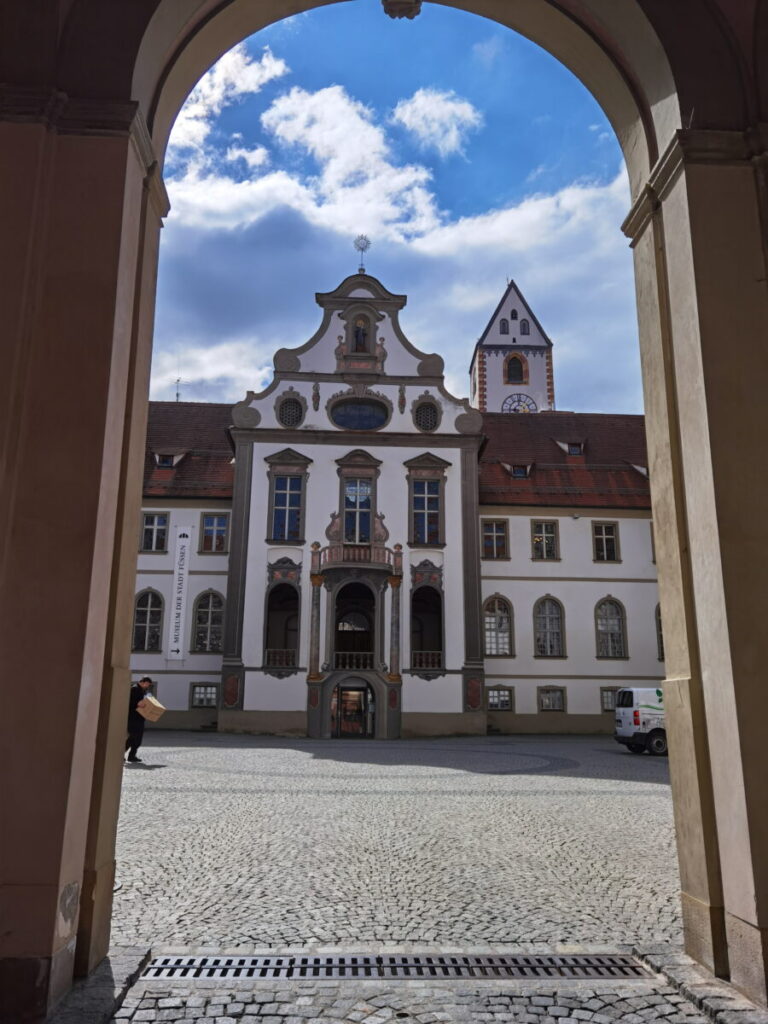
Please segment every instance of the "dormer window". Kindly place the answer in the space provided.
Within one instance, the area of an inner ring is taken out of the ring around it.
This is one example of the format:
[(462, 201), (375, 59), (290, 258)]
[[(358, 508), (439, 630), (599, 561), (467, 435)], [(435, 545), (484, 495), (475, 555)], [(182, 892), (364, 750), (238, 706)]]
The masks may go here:
[(583, 443), (579, 442), (569, 442), (567, 445), (567, 454), (574, 456), (579, 456), (583, 454)]
[(516, 479), (528, 478), (528, 465), (513, 465), (511, 468), (511, 476)]
[(173, 468), (176, 462), (176, 457), (172, 454), (166, 454), (156, 453), (155, 457), (157, 466), (160, 468)]

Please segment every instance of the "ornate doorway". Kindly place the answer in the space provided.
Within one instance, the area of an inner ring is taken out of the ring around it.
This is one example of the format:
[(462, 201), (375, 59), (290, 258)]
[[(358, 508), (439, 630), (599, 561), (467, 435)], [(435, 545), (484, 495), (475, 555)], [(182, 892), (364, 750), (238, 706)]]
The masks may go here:
[(335, 686), (331, 699), (331, 737), (336, 738), (373, 738), (375, 734), (375, 697), (371, 687), (360, 680), (351, 680)]

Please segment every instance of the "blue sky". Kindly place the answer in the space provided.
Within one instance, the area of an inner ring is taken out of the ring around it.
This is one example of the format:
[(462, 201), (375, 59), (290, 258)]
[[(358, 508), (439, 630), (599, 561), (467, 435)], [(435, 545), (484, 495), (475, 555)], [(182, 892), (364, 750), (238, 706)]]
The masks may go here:
[(314, 292), (331, 290), (358, 265), (351, 240), (362, 231), (373, 241), (365, 266), (389, 288), (409, 295), (400, 323), (416, 347), (444, 355), (448, 387), (465, 396), (470, 353), (510, 279), (514, 278), (553, 341), (558, 408), (603, 411), (642, 412), (631, 253), (618, 228), (630, 203), (620, 150), (601, 109), (569, 71), (532, 43), (494, 22), (430, 3), (414, 21), (392, 21), (373, 0), (328, 6), (275, 24), (231, 50), (202, 78), (178, 116), (164, 169), (172, 206), (162, 239), (151, 397), (172, 398), (179, 375), (185, 400), (235, 401), (269, 382), (274, 350), (303, 344), (320, 322)]

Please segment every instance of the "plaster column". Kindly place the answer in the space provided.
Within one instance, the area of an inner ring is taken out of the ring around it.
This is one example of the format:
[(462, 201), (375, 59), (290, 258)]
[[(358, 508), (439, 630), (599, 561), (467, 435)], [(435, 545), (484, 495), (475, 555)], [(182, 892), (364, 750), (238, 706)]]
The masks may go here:
[(641, 316), (651, 476), (668, 678), (665, 684), (687, 950), (757, 1000), (765, 1004), (768, 991), (768, 834), (765, 827), (765, 795), (768, 785), (764, 732), (765, 677), (768, 654), (766, 563), (768, 481), (763, 471), (768, 420), (768, 290), (766, 286), (766, 212), (759, 203), (765, 172), (764, 144), (739, 133), (679, 131), (660, 161), (626, 224), (636, 241), (639, 300), (642, 314), (657, 310), (658, 334), (649, 315)]
[(253, 444), (249, 431), (242, 428), (239, 421), (242, 416), (235, 407), (233, 411), (233, 427), (231, 434), (235, 447), (235, 469), (233, 490), (230, 551), (228, 560), (227, 597), (224, 627), (224, 644), (220, 709), (224, 712), (242, 709), (244, 696), (243, 636), (252, 488), (253, 464)]
[(402, 576), (389, 576), (388, 581), (391, 591), (390, 651), (388, 681), (397, 683), (402, 681), (400, 666), (401, 602), (401, 592)]
[[(81, 900), (93, 939), (83, 937), (83, 965), (94, 963), (107, 951), (112, 852), (127, 701), (127, 665), (135, 551), (138, 494), (149, 359), (149, 307), (137, 306), (138, 287), (155, 269), (141, 257), (153, 244), (144, 230), (151, 149), (135, 104), (84, 100), (28, 89), (5, 94), (0, 134), (0, 197), (3, 202), (0, 258), (4, 311), (4, 373), (0, 382), (0, 430), (4, 484), (0, 497), (3, 519), (0, 612), (7, 635), (14, 638), (3, 656), (6, 677), (15, 681), (17, 698), (4, 708), (0, 746), (6, 759), (1, 834), (15, 838), (4, 846), (0, 942), (0, 1021), (40, 1022), (71, 985)], [(92, 784), (106, 770), (100, 793)], [(101, 818), (97, 837), (92, 812)], [(130, 562), (118, 567), (131, 546)], [(100, 721), (107, 734), (96, 738)]]
[(308, 676), (308, 681), (316, 681), (322, 678), (319, 669), (320, 641), (320, 616), (321, 590), (323, 583), (323, 575), (319, 571), (319, 553), (320, 545), (315, 541), (312, 546), (312, 570), (310, 576), (312, 588), (311, 600), (310, 633)]

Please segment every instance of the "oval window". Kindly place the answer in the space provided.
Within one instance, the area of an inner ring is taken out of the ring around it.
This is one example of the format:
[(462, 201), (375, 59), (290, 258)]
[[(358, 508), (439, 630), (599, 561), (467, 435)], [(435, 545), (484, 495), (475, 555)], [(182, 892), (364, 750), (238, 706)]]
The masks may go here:
[(384, 404), (370, 399), (361, 399), (353, 398), (339, 401), (333, 407), (330, 412), (330, 418), (335, 425), (349, 430), (376, 430), (383, 426), (389, 418), (389, 410)]

